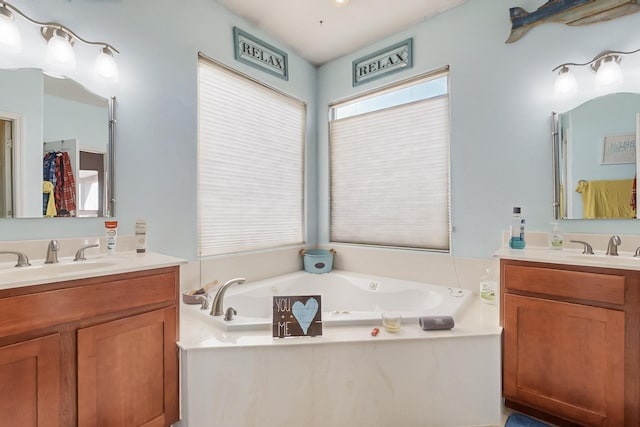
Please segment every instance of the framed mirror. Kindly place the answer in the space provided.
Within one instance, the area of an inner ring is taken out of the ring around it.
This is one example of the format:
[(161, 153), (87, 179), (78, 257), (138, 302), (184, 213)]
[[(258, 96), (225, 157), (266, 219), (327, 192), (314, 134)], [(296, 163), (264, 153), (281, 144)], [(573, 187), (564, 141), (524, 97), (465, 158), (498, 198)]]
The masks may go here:
[(632, 93), (614, 93), (592, 99), (567, 112), (552, 114), (554, 174), (554, 218), (559, 219), (638, 219), (638, 212), (636, 206), (636, 179), (638, 159), (636, 144), (640, 137), (640, 94)]
[(113, 170), (115, 98), (108, 99), (98, 96), (72, 80), (50, 77), (38, 69), (1, 69), (0, 74), (0, 134), (2, 145), (0, 152), (0, 218), (75, 217), (107, 217), (113, 215)]

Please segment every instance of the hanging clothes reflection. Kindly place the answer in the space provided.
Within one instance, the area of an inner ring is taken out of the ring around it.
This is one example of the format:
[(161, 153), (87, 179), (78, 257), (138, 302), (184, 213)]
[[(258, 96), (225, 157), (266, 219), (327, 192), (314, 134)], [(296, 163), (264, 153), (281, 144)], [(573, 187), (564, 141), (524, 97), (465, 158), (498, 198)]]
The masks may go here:
[[(44, 154), (43, 162), (43, 182), (50, 182), (53, 188), (52, 192), (44, 192), (44, 188), (49, 186), (43, 185), (43, 216), (49, 216), (66, 217), (75, 216), (76, 212), (76, 190), (74, 174), (72, 168), (70, 158), (68, 153), (63, 151), (51, 151)], [(55, 213), (51, 206), (49, 201), (52, 196), (55, 204)]]

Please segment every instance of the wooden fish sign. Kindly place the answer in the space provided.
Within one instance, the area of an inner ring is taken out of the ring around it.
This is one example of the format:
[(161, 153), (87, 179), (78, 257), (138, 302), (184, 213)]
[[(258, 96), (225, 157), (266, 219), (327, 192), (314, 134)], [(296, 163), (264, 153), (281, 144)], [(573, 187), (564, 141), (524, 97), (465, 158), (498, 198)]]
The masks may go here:
[(533, 12), (529, 12), (519, 7), (510, 8), (510, 16), (512, 27), (510, 35), (506, 43), (514, 42), (518, 40), (533, 27), (545, 23), (562, 23), (573, 26), (590, 24), (613, 19), (640, 11), (639, 0), (549, 0)]

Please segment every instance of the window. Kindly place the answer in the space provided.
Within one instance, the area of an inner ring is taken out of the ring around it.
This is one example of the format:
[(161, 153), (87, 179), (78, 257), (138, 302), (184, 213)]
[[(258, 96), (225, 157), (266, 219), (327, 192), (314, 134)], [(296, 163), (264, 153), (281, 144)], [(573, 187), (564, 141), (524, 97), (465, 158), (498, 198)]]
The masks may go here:
[(330, 106), (330, 159), (331, 163), (330, 210), (330, 237), (332, 242), (339, 242), (448, 251), (450, 247), (449, 224), (449, 108), (448, 70), (416, 79)]
[(303, 243), (303, 210), (304, 206), (303, 181), (303, 154), (306, 108), (304, 103), (269, 88), (206, 58), (200, 56), (198, 68), (198, 184), (199, 256), (208, 256), (277, 247)]

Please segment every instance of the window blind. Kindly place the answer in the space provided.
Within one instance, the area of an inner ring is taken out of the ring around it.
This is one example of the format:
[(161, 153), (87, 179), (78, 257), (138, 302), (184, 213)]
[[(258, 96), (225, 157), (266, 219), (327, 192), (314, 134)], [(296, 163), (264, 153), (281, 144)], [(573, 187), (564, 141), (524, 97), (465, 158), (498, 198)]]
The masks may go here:
[(304, 103), (280, 93), (213, 62), (200, 57), (198, 69), (198, 206), (199, 256), (208, 256), (284, 246), (303, 242), (303, 145), (306, 108)]
[(331, 241), (352, 243), (440, 250), (449, 250), (449, 104), (448, 95), (441, 96), (332, 121), (330, 126), (331, 172), (330, 235)]

